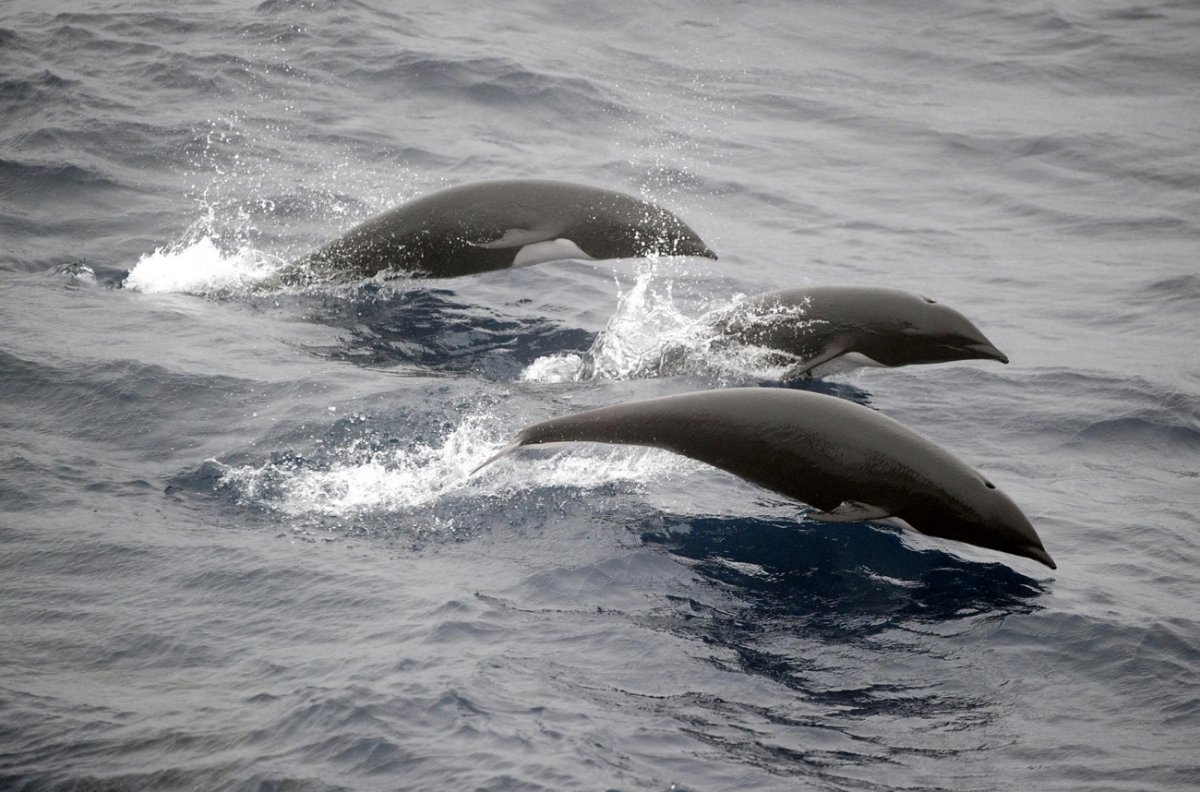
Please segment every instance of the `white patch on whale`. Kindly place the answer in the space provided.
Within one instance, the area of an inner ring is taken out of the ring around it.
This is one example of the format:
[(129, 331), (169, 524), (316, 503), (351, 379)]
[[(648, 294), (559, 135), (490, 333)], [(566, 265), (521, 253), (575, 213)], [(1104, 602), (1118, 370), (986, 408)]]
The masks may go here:
[(848, 352), (837, 356), (826, 362), (812, 368), (809, 373), (815, 377), (822, 377), (845, 373), (860, 368), (868, 367), (881, 368), (888, 368), (887, 364), (881, 363), (862, 353), (856, 352)]
[(560, 238), (544, 241), (526, 245), (520, 248), (511, 266), (517, 267), (533, 265), (553, 261), (569, 259), (591, 261), (595, 259), (584, 252), (571, 239)]

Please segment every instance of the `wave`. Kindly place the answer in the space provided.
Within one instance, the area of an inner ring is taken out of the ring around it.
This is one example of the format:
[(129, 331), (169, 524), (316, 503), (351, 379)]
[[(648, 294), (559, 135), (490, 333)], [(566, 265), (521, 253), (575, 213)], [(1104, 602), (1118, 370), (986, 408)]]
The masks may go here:
[(389, 62), (369, 61), (370, 65), (359, 65), (345, 76), (358, 85), (386, 85), (390, 93), (399, 89), (409, 95), (442, 95), (454, 98), (463, 98), (493, 110), (507, 108), (518, 110), (524, 116), (534, 115), (558, 122), (581, 126), (597, 120), (610, 121), (612, 117), (627, 114), (629, 110), (602, 92), (594, 82), (579, 76), (534, 70), (510, 58), (482, 56), (474, 57), (452, 57), (442, 53), (410, 52), (389, 58)]
[(1155, 309), (1161, 309), (1164, 305), (1173, 304), (1190, 311), (1200, 310), (1200, 275), (1190, 273), (1172, 277), (1157, 279), (1143, 286), (1127, 297), (1129, 301)]
[(1187, 416), (1160, 411), (1146, 411), (1141, 414), (1094, 421), (1076, 432), (1067, 446), (1096, 450), (1111, 453), (1119, 449), (1122, 454), (1136, 450), (1155, 455), (1194, 456), (1200, 449), (1200, 415)]
[[(1042, 437), (1055, 437), (1066, 447), (1086, 452), (1097, 452), (1107, 457), (1123, 453), (1142, 453), (1158, 458), (1175, 455), (1183, 459), (1193, 455), (1200, 446), (1200, 399), (1178, 390), (1171, 385), (1137, 377), (1116, 377), (1106, 374), (1060, 369), (1038, 371), (1025, 385), (1020, 398), (1039, 399), (1042, 403), (1039, 416), (1020, 419), (1028, 430)], [(1062, 401), (1061, 394), (1071, 394), (1071, 398)]]
[(61, 192), (71, 194), (81, 191), (91, 192), (121, 189), (125, 187), (105, 173), (95, 168), (61, 162), (53, 163), (0, 159), (0, 195), (23, 192), (37, 186), (36, 191), (44, 197), (47, 192)]

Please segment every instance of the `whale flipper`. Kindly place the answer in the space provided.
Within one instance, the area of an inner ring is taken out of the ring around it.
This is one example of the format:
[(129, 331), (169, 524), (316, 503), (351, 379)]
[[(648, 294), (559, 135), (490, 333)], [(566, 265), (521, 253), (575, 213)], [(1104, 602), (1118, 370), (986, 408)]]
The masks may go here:
[(781, 377), (785, 381), (799, 379), (806, 376), (811, 376), (814, 369), (839, 357), (848, 351), (843, 345), (835, 343), (829, 346), (816, 356), (802, 361), (791, 368)]
[(878, 520), (893, 516), (887, 509), (858, 501), (846, 500), (830, 511), (810, 511), (805, 515), (814, 520), (831, 523), (844, 522), (855, 522), (873, 520)]

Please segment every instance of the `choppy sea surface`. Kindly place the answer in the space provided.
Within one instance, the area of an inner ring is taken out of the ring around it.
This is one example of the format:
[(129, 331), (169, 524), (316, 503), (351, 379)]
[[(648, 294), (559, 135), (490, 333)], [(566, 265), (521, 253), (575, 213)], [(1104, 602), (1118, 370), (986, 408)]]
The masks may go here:
[[(1200, 787), (1200, 9), (1191, 1), (533, 3), (221, 2), (190, 4), (8, 0), (0, 7), (0, 788), (7, 790), (1190, 790)], [(1028, 513), (1059, 568), (872, 524), (826, 525), (803, 519), (804, 508), (702, 464), (650, 449), (589, 446), (526, 453), (468, 474), (526, 423), (621, 400), (733, 385), (774, 385), (780, 372), (760, 358), (710, 348), (702, 318), (753, 293), (808, 284), (879, 284), (931, 295), (967, 314), (1013, 360), (851, 371), (801, 386), (855, 400), (907, 424), (987, 474)], [(559, 262), (450, 280), (373, 280), (289, 290), (263, 287), (276, 269), (375, 213), (441, 187), (492, 178), (554, 178), (621, 190), (670, 207), (722, 258)]]

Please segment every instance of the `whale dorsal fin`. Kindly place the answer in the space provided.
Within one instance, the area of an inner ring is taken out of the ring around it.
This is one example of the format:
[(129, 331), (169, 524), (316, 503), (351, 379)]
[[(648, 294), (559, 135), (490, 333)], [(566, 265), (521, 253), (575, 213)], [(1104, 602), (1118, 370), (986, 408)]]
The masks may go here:
[(782, 376), (784, 380), (792, 380), (811, 375), (813, 370), (821, 365), (825, 364), (846, 353), (847, 349), (841, 343), (833, 343), (817, 355), (802, 361), (791, 368)]
[(809, 511), (806, 516), (812, 519), (823, 522), (853, 522), (871, 520), (877, 520), (892, 516), (890, 511), (881, 507), (853, 500), (846, 500), (830, 511)]
[(545, 228), (509, 228), (497, 239), (485, 242), (472, 242), (472, 246), (488, 249), (500, 249), (519, 248), (555, 239), (558, 235), (551, 229)]

